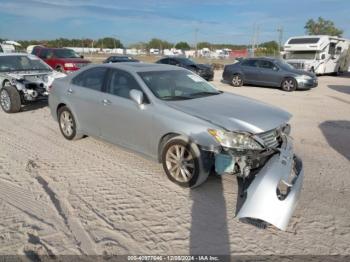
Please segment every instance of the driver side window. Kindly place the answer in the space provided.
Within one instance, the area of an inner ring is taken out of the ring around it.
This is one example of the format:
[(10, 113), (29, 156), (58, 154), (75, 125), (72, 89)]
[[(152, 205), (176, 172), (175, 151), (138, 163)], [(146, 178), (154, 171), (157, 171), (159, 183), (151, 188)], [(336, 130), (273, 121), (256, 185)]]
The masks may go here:
[(132, 89), (134, 89), (142, 91), (137, 82), (132, 75), (123, 71), (119, 70), (112, 70), (109, 75), (109, 80), (107, 86), (106, 92), (110, 94), (125, 98), (130, 99), (130, 95), (129, 94)]

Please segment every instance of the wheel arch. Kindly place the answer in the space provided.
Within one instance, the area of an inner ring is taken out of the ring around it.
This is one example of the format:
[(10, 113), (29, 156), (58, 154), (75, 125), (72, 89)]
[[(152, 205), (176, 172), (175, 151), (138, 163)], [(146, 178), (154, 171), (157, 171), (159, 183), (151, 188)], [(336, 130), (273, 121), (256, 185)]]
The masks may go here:
[(176, 132), (169, 132), (161, 137), (158, 144), (158, 154), (157, 159), (159, 163), (161, 162), (162, 150), (167, 142), (168, 141), (172, 138), (178, 136), (182, 136), (184, 135)]

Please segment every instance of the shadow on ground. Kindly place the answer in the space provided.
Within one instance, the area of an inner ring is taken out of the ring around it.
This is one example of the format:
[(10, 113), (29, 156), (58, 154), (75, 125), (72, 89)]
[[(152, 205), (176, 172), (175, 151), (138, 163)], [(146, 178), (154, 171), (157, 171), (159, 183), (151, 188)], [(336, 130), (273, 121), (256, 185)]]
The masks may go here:
[(27, 112), (36, 110), (48, 106), (48, 100), (46, 99), (42, 99), (44, 100), (40, 100), (32, 102), (31, 102), (22, 106), (21, 111), (22, 112)]
[(328, 85), (329, 88), (336, 91), (343, 93), (348, 94), (350, 95), (350, 85), (347, 86), (343, 85)]
[(190, 254), (194, 255), (207, 254), (226, 255), (230, 254), (229, 237), (227, 219), (227, 210), (223, 190), (223, 180), (219, 177), (211, 175), (206, 182), (199, 187), (191, 190), (191, 199), (193, 200), (192, 211), (192, 220), (190, 232)]
[(350, 140), (350, 121), (344, 120), (338, 120), (334, 121), (328, 121), (322, 122), (319, 126), (328, 143), (331, 147), (350, 161), (350, 146), (349, 148)]

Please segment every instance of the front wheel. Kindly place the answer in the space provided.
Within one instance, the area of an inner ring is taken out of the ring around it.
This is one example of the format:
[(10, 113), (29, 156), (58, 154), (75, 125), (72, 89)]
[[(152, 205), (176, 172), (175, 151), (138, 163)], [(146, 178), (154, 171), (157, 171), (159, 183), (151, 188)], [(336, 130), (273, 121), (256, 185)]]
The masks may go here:
[(168, 178), (173, 182), (183, 187), (187, 187), (192, 188), (196, 187), (205, 182), (210, 172), (210, 168), (206, 167), (209, 161), (204, 158), (204, 152), (201, 152), (196, 144), (192, 143), (182, 136), (178, 136), (169, 140), (164, 147), (162, 153), (162, 162), (163, 168)]
[(235, 74), (232, 79), (231, 82), (231, 84), (235, 87), (239, 87), (243, 85), (243, 80), (241, 76), (242, 75), (236, 74)]
[(4, 87), (1, 88), (0, 93), (0, 103), (3, 110), (7, 113), (15, 113), (20, 111), (21, 107), (21, 98), (19, 93), (16, 87), (9, 85), (6, 83)]
[(283, 91), (292, 92), (290, 91), (295, 91), (297, 88), (297, 81), (296, 83), (295, 79), (291, 78), (287, 78), (283, 80), (281, 87)]

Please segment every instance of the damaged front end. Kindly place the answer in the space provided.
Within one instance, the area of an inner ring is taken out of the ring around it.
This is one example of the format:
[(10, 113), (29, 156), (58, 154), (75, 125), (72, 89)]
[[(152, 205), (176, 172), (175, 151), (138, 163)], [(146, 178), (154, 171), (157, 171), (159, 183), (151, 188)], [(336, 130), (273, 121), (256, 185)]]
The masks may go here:
[(11, 85), (16, 87), (16, 88), (20, 93), (24, 101), (33, 101), (38, 99), (42, 97), (46, 97), (49, 93), (49, 90), (53, 82), (56, 78), (60, 78), (66, 76), (63, 74), (49, 71), (47, 72), (29, 72), (9, 73), (7, 74), (10, 79)]
[(256, 135), (252, 135), (251, 139), (257, 142), (261, 147), (254, 144), (244, 148), (236, 148), (222, 147), (221, 151), (215, 153), (215, 170), (218, 175), (232, 174), (243, 180), (243, 192), (242, 197), (244, 202), (237, 214), (237, 218), (250, 220), (252, 219), (261, 220), (271, 224), (282, 230), (285, 230), (292, 215), (295, 208), (302, 185), (303, 177), (302, 161), (293, 153), (292, 139), (289, 135), (290, 130), (289, 125), (285, 126), (271, 131)]

